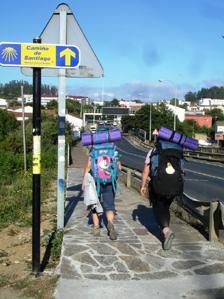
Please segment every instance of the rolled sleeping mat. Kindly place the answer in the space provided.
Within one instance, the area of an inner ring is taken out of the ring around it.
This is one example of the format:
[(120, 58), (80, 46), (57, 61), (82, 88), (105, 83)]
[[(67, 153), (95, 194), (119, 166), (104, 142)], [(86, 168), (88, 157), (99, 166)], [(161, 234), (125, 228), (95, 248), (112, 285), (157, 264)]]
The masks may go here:
[(89, 132), (83, 133), (81, 137), (82, 141), (82, 145), (85, 146), (97, 144), (100, 144), (108, 142), (113, 142), (121, 140), (121, 134), (120, 130), (115, 128), (116, 129), (112, 129), (105, 131), (98, 131), (94, 133)]
[(185, 136), (185, 140), (183, 142), (183, 147), (184, 147), (191, 150), (196, 150), (198, 147), (198, 140), (195, 139), (190, 137)]
[(165, 127), (161, 127), (158, 132), (158, 138), (162, 139), (179, 144), (184, 147), (191, 150), (196, 150), (198, 147), (198, 140), (194, 139), (195, 138), (188, 137), (182, 134), (166, 128)]

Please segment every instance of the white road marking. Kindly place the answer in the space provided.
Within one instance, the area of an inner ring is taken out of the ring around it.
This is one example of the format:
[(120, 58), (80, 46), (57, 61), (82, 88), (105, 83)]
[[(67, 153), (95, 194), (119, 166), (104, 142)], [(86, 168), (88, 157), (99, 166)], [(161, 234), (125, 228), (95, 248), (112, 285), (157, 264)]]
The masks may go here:
[(215, 176), (208, 174), (203, 173), (191, 170), (187, 168), (185, 168), (185, 172), (186, 171), (197, 174), (208, 177), (222, 180), (224, 181), (224, 177)]

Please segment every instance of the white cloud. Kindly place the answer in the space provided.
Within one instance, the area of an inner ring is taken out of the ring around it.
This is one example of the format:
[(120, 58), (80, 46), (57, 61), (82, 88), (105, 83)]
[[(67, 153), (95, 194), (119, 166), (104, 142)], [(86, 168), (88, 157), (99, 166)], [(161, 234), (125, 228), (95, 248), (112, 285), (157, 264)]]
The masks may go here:
[(97, 87), (81, 86), (83, 87), (76, 87), (75, 90), (69, 89), (69, 94), (71, 94), (90, 97), (91, 99), (100, 100), (104, 100), (108, 101), (115, 98), (120, 99), (131, 100), (138, 99), (146, 102), (153, 101), (157, 101), (163, 99), (171, 99), (175, 97), (179, 99), (183, 99), (185, 94), (190, 91), (194, 92), (199, 90), (203, 87), (208, 88), (212, 86), (223, 86), (224, 82), (220, 80), (209, 80), (198, 83), (195, 86), (187, 84), (176, 84), (172, 81), (166, 80), (161, 81), (163, 82), (156, 81), (152, 81), (148, 82), (135, 80), (135, 81), (128, 82), (119, 86), (101, 88)]

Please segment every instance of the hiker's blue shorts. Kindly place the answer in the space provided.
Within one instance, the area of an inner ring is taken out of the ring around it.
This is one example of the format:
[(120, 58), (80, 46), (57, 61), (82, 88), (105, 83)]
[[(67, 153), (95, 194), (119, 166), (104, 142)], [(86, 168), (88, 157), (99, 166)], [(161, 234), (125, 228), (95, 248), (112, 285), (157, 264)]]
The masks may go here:
[(115, 213), (115, 194), (113, 189), (112, 184), (108, 184), (106, 185), (101, 185), (100, 189), (101, 197), (101, 203), (105, 211), (114, 211)]

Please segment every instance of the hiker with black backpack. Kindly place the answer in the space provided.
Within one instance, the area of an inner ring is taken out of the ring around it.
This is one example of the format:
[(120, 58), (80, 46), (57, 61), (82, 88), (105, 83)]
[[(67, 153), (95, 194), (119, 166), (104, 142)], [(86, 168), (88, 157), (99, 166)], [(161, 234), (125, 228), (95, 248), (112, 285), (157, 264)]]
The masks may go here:
[[(93, 178), (94, 178), (96, 191), (106, 216), (107, 222), (107, 226), (108, 234), (111, 240), (117, 240), (117, 231), (116, 231), (113, 223), (115, 214), (115, 195), (117, 186), (117, 182), (119, 171), (121, 168), (121, 164), (119, 160), (119, 155), (115, 145), (113, 142), (107, 142), (105, 143), (92, 145), (91, 150), (90, 148), (88, 159), (86, 165), (84, 169), (84, 175), (82, 187), (83, 192), (85, 188), (85, 177), (86, 173), (90, 173)], [(91, 210), (93, 223), (93, 235), (97, 237), (100, 236), (100, 214), (98, 211), (97, 206), (93, 205), (87, 208)]]
[(170, 250), (174, 238), (174, 234), (170, 228), (170, 206), (175, 197), (183, 195), (183, 185), (184, 183), (182, 166), (183, 158), (183, 148), (178, 144), (158, 139), (155, 145), (148, 153), (145, 160), (144, 168), (142, 174), (141, 195), (145, 197), (146, 191), (146, 183), (149, 176), (149, 181), (148, 188), (150, 200), (152, 205), (155, 218), (160, 228), (163, 239), (163, 250)]

